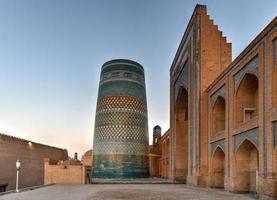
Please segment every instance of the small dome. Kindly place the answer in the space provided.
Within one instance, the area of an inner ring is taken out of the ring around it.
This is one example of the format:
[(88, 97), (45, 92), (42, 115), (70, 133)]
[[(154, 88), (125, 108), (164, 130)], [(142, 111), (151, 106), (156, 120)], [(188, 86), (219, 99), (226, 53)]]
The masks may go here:
[(153, 133), (161, 133), (161, 127), (158, 125), (156, 125), (153, 129)]
[(91, 156), (92, 154), (92, 149), (91, 149), (87, 151), (86, 151), (83, 156)]
[(124, 64), (128, 65), (129, 64), (130, 66), (134, 66), (139, 67), (143, 72), (144, 70), (143, 66), (139, 63), (135, 61), (128, 59), (112, 59), (114, 60), (110, 60), (104, 63), (102, 67), (102, 69), (109, 65), (119, 65)]
[(161, 127), (158, 125), (157, 124), (154, 128), (154, 130), (159, 129), (161, 130)]

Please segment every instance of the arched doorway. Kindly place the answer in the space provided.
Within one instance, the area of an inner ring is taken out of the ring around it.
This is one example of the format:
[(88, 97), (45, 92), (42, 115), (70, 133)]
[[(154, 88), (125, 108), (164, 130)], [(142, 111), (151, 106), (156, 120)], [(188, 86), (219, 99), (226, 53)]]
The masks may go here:
[(186, 89), (182, 89), (182, 90), (178, 98), (175, 113), (176, 111), (176, 142), (175, 173), (175, 178), (176, 180), (185, 181), (188, 174), (188, 93)]
[(214, 134), (225, 130), (225, 109), (226, 111), (225, 104), (225, 99), (223, 97), (219, 96), (216, 100), (216, 101), (213, 108), (212, 115), (212, 133)]
[(246, 139), (241, 144), (237, 150), (237, 151), (235, 155), (235, 169), (236, 167), (235, 186), (236, 190), (243, 192), (255, 192), (257, 191), (258, 175), (258, 151), (255, 145), (250, 141)]
[(220, 188), (224, 188), (225, 167), (225, 154), (223, 150), (219, 147), (217, 147), (217, 148), (213, 154), (212, 159), (212, 163), (211, 180), (211, 186), (213, 187)]
[(258, 96), (259, 90), (258, 83), (258, 79), (256, 75), (247, 73), (247, 75), (246, 73), (241, 81), (236, 93), (235, 102), (235, 123), (238, 124), (242, 122), (248, 121), (258, 115)]

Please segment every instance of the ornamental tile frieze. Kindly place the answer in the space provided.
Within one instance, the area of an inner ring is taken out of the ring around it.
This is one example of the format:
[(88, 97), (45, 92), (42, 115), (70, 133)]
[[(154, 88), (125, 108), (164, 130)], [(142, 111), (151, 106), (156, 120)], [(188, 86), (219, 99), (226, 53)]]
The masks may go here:
[(106, 63), (102, 66), (95, 120), (93, 151), (93, 162), (92, 173), (94, 178), (144, 178), (148, 176), (148, 125), (147, 106), (144, 75), (144, 69), (140, 64), (130, 60), (113, 60)]
[(226, 96), (225, 98), (226, 94), (226, 86), (225, 85), (223, 86), (218, 90), (211, 96), (211, 101), (212, 107), (213, 107), (216, 101), (219, 96), (223, 97), (225, 100)]
[(236, 91), (238, 87), (239, 86), (241, 81), (246, 73), (251, 73), (257, 75), (258, 75), (258, 56), (257, 56), (254, 58), (249, 62), (237, 73), (236, 74), (234, 77), (234, 87)]
[(212, 155), (219, 146), (221, 148), (224, 153), (225, 151), (225, 139), (224, 139), (211, 143), (211, 147)]
[(144, 76), (140, 74), (133, 72), (132, 72), (125, 70), (117, 70), (108, 72), (102, 74), (100, 80), (100, 85), (109, 81), (122, 80), (134, 81), (135, 82), (144, 86), (145, 86), (145, 83)]
[(175, 83), (174, 88), (175, 98), (175, 102), (177, 101), (178, 97), (180, 94), (180, 92), (183, 88), (188, 89), (188, 63), (187, 61), (180, 73), (176, 82)]
[(242, 142), (247, 139), (247, 140), (251, 141), (258, 149), (259, 144), (258, 133), (258, 128), (254, 128), (256, 129), (252, 129), (236, 135), (234, 137), (235, 141), (234, 143), (234, 147), (235, 151), (236, 151)]

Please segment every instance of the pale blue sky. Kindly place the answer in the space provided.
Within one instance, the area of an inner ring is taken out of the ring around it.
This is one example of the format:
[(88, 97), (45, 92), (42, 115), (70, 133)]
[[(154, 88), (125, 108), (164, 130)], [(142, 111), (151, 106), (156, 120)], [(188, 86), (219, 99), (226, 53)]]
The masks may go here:
[(149, 116), (149, 132), (151, 137), (153, 125), (161, 124), (164, 132), (169, 126), (169, 69), (185, 29), (196, 3), (206, 4), (210, 15), (229, 41), (233, 43), (233, 58), (238, 55), (255, 36), (277, 15), (277, 0), (234, 0), (230, 1), (224, 0), (197, 1), (189, 0), (48, 0), (0, 0), (0, 112), (0, 132), (35, 141), (68, 149), (71, 154), (76, 151), (81, 154), (92, 146), (94, 119), (100, 70), (102, 64), (108, 60), (116, 58), (134, 59), (145, 67)]

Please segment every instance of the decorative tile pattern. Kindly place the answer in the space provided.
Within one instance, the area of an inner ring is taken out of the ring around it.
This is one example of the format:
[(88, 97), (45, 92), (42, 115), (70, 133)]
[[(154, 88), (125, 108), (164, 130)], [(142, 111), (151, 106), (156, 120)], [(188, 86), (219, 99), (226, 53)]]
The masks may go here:
[(147, 145), (145, 145), (145, 143), (130, 142), (124, 141), (120, 141), (116, 142), (113, 140), (109, 140), (111, 141), (100, 141), (95, 144), (94, 149), (95, 153), (93, 152), (94, 155), (112, 155), (116, 154), (125, 155), (146, 155), (147, 153)]
[(98, 100), (97, 106), (97, 110), (101, 110), (118, 108), (127, 109), (131, 109), (138, 110), (143, 112), (147, 112), (146, 102), (137, 98), (126, 96), (110, 96), (108, 97), (104, 97)]
[(175, 101), (177, 101), (179, 94), (180, 96), (179, 91), (183, 88), (188, 89), (188, 62), (186, 62), (185, 65), (180, 73), (180, 74), (174, 86), (175, 90), (174, 93), (175, 91)]
[(242, 142), (246, 139), (247, 139), (252, 142), (253, 142), (254, 146), (255, 144), (258, 149), (259, 144), (258, 137), (258, 128), (254, 128), (256, 129), (252, 129), (247, 131), (234, 136), (235, 137), (234, 148), (236, 152), (238, 148)]
[(145, 83), (144, 76), (140, 74), (133, 72), (132, 72), (125, 70), (115, 70), (113, 71), (107, 72), (102, 74), (100, 80), (100, 85), (104, 83), (109, 81), (122, 80), (134, 81), (135, 82), (142, 85), (143, 86), (145, 86)]
[(144, 166), (148, 166), (148, 161), (147, 156), (143, 155), (142, 156), (138, 155), (126, 155), (114, 154), (112, 155), (94, 155), (93, 158), (94, 162), (93, 163), (93, 170), (95, 174), (97, 174), (98, 179), (99, 178), (123, 178), (121, 177), (128, 178), (144, 178), (148, 176), (148, 170), (149, 169)]
[(141, 100), (146, 101), (146, 98), (145, 87), (140, 84), (137, 83), (132, 81), (128, 81), (127, 79), (120, 79), (122, 80), (112, 81), (106, 82), (99, 86), (98, 99), (99, 101), (102, 97), (103, 98), (110, 96), (120, 96), (133, 97)]
[(132, 126), (146, 128), (145, 126), (147, 123), (147, 117), (145, 114), (145, 113), (128, 110), (114, 109), (112, 110), (106, 110), (99, 112), (97, 112), (95, 120), (95, 126), (98, 127), (110, 125), (119, 125)]
[(132, 66), (137, 64), (131, 61), (125, 60), (106, 62), (102, 68), (101, 78), (99, 88), (98, 98), (95, 121), (94, 137), (93, 152), (94, 156), (93, 177), (102, 178), (127, 178), (148, 177), (148, 127), (147, 110), (145, 86), (144, 71), (141, 66)]
[(225, 139), (224, 139), (211, 143), (211, 147), (212, 153), (212, 155), (217, 148), (218, 147), (220, 147), (223, 151), (225, 154)]
[(140, 73), (143, 75), (144, 75), (144, 70), (142, 66), (138, 63), (134, 61), (122, 59), (115, 59), (117, 60), (112, 60), (107, 62), (103, 64), (101, 71), (101, 73), (104, 73), (108, 71), (112, 71), (120, 69), (120, 70), (125, 69), (123, 70), (127, 69), (129, 71)]
[(274, 60), (276, 64), (277, 61), (277, 38), (275, 38), (273, 42), (274, 42)]
[(197, 109), (195, 123), (196, 123), (195, 130), (195, 141), (194, 145), (196, 146), (195, 151), (195, 169), (199, 170), (200, 168), (200, 157), (201, 147), (200, 143), (201, 139), (200, 128), (200, 118), (201, 102), (200, 95), (201, 97), (200, 88), (200, 83), (201, 79), (200, 74), (200, 50), (201, 52), (200, 45), (200, 15), (197, 15), (196, 18), (197, 18), (197, 22), (196, 27), (197, 25), (196, 32), (196, 40), (195, 59), (195, 66), (196, 80), (195, 91), (197, 95), (196, 96), (196, 111)]
[(277, 145), (277, 121), (276, 121), (274, 122), (273, 123), (273, 127), (274, 139), (275, 143), (274, 143), (276, 147)]
[(277, 108), (273, 108), (272, 111), (272, 116), (273, 118), (277, 118)]
[(211, 98), (212, 107), (213, 107), (216, 101), (219, 96), (223, 97), (225, 100), (226, 93), (226, 89), (225, 85), (223, 86), (212, 95)]
[[(126, 126), (118, 125), (114, 125), (110, 126), (104, 126), (96, 127), (95, 129), (95, 133), (97, 141), (110, 141), (115, 140), (120, 142), (123, 141), (133, 141), (133, 142), (145, 144), (148, 140), (147, 141), (147, 136), (145, 133), (145, 127)], [(96, 153), (95, 149), (94, 150)]]
[(240, 84), (241, 81), (246, 73), (252, 73), (258, 75), (258, 58), (257, 56), (254, 58), (241, 69), (234, 77), (234, 86), (235, 90), (237, 89)]

